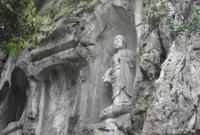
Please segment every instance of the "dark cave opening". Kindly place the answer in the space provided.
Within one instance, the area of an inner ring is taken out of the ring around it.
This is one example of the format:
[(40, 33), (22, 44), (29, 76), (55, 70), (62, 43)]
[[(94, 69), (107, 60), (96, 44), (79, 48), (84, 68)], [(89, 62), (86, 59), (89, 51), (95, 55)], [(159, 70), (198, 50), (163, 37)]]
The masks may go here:
[(11, 88), (8, 99), (8, 107), (7, 114), (8, 112), (7, 124), (11, 123), (9, 122), (14, 122), (19, 121), (22, 116), (23, 113), (26, 106), (27, 100), (26, 91), (29, 85), (28, 80), (26, 76), (24, 71), (22, 69), (18, 68), (17, 68), (12, 72), (11, 79)]
[(2, 102), (6, 97), (9, 91), (9, 83), (10, 82), (6, 81), (3, 86), (1, 90), (0, 91), (0, 105)]

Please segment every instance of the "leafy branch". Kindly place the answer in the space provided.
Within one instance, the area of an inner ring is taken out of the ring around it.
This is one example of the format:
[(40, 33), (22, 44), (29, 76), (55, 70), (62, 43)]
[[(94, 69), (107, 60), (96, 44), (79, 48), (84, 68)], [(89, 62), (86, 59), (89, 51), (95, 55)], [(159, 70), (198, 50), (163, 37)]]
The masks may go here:
[(167, 23), (171, 34), (174, 35), (184, 34), (188, 37), (190, 38), (192, 34), (193, 33), (194, 33), (197, 27), (199, 20), (198, 16), (200, 13), (200, 6), (195, 6), (192, 11), (192, 16), (191, 21), (185, 23), (181, 25), (175, 25), (174, 23), (174, 19), (175, 15), (167, 15)]

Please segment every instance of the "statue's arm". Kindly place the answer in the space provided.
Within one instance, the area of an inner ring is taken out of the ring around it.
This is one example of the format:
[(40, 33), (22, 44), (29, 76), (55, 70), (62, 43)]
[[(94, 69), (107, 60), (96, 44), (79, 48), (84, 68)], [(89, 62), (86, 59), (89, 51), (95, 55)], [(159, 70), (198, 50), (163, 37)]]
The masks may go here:
[(102, 78), (104, 82), (106, 82), (110, 83), (111, 81), (111, 72), (112, 68), (109, 68), (105, 73), (103, 76), (103, 78)]
[(136, 62), (136, 57), (133, 52), (133, 51), (128, 50), (127, 54), (128, 60), (127, 61), (129, 65), (129, 67), (133, 68), (135, 66)]
[(134, 61), (136, 56), (135, 56), (133, 51), (132, 50), (128, 50), (127, 55), (128, 53), (128, 57), (129, 57), (131, 61)]

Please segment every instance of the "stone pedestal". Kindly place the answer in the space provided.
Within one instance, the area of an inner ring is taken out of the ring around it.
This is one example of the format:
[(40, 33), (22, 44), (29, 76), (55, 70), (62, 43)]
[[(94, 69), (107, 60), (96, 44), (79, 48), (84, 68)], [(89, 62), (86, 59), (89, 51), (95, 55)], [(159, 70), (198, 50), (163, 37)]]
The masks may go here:
[(106, 108), (100, 112), (100, 119), (103, 120), (110, 118), (115, 118), (121, 115), (126, 114), (131, 112), (131, 104), (127, 103), (126, 104), (124, 103), (125, 104), (113, 105), (112, 105)]
[(9, 135), (23, 135), (23, 134), (22, 130), (17, 130), (17, 131), (7, 134)]
[(11, 123), (6, 127), (2, 133), (2, 135), (21, 135), (22, 133), (23, 124), (19, 122), (13, 122)]
[(116, 118), (109, 118), (105, 120), (100, 123), (91, 126), (94, 132), (94, 134), (92, 135), (124, 135), (128, 134), (132, 132), (131, 129), (131, 115), (129, 112), (128, 114), (122, 115)]

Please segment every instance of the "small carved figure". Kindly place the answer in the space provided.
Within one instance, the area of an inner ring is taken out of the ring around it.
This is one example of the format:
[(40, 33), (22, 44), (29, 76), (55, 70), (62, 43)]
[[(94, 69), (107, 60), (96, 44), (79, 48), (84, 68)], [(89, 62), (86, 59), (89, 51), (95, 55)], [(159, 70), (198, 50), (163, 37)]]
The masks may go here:
[(123, 103), (130, 103), (130, 100), (132, 96), (133, 84), (134, 79), (135, 75), (135, 63), (134, 56), (132, 51), (126, 49), (126, 43), (127, 45), (125, 38), (121, 35), (117, 35), (114, 39), (114, 46), (116, 49), (116, 53), (112, 56), (111, 63), (111, 68), (109, 68), (106, 72), (103, 77), (103, 81), (106, 82), (110, 83), (112, 86), (112, 97), (113, 105), (119, 105)]

